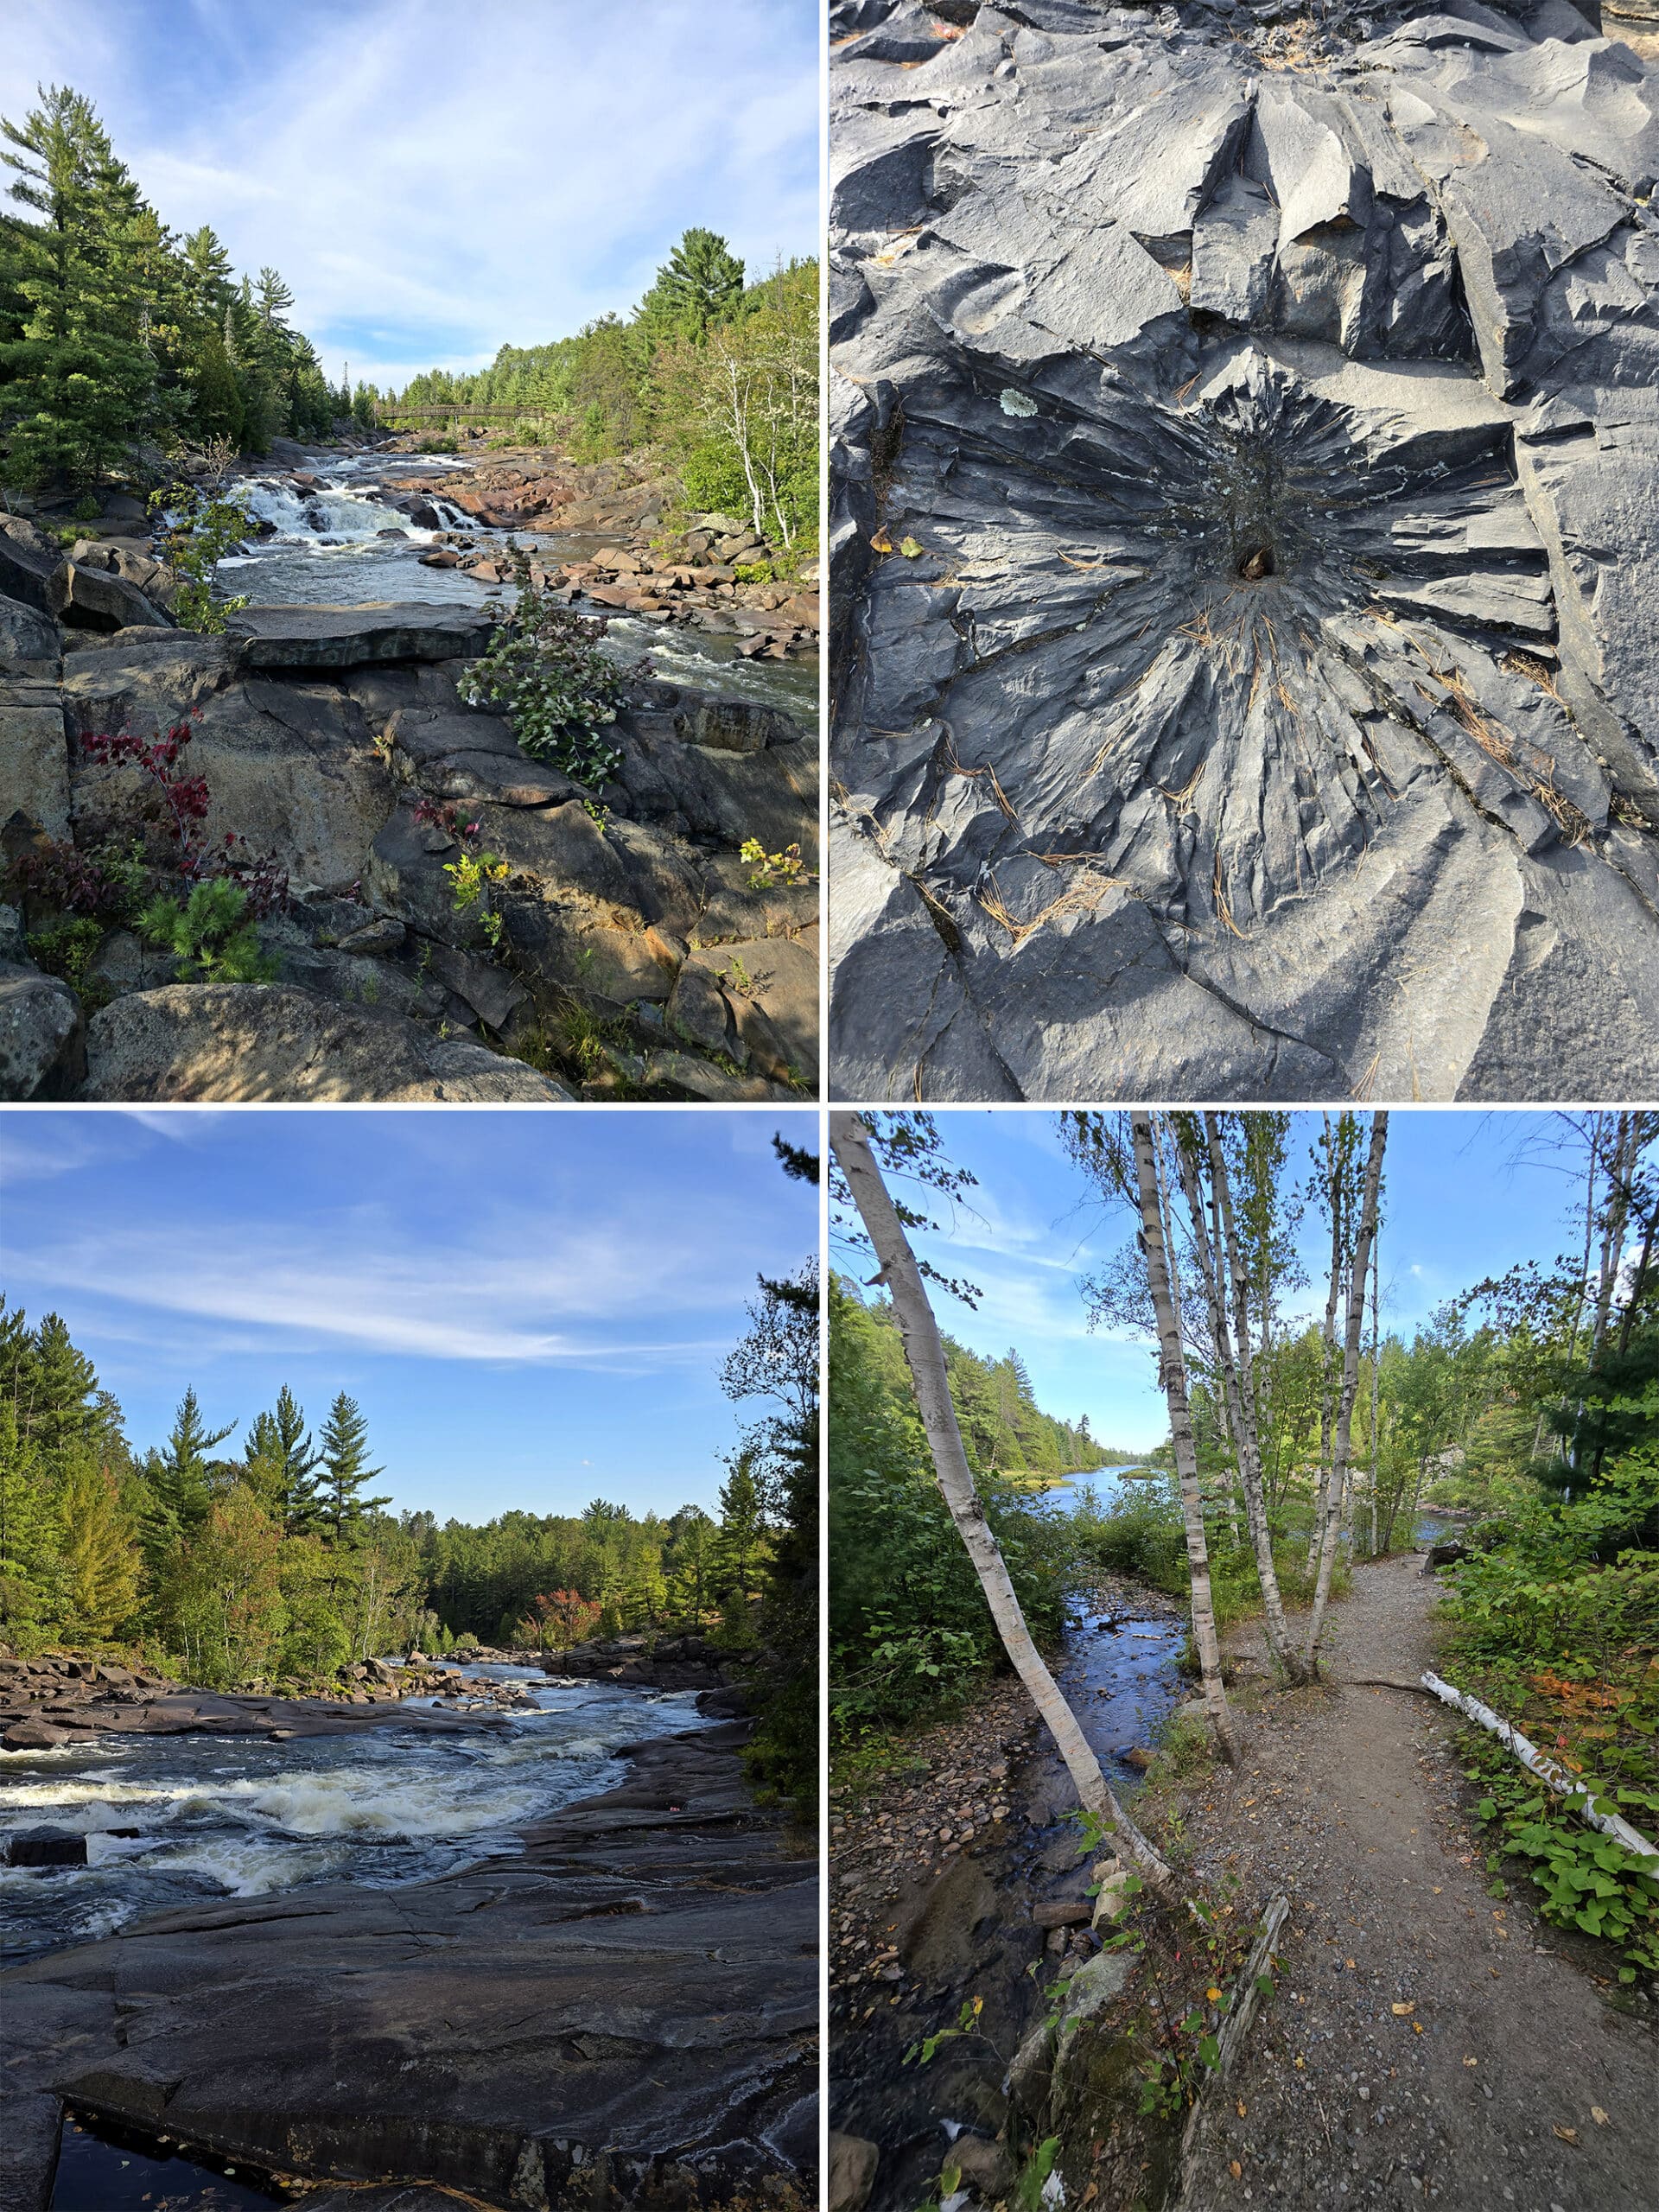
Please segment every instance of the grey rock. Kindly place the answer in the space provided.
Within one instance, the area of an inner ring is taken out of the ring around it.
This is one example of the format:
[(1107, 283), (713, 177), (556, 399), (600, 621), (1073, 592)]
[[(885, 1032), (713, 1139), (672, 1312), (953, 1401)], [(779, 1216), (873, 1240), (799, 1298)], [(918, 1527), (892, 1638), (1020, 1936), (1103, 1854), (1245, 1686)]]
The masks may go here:
[(60, 657), (61, 639), (56, 625), (48, 613), (22, 600), (0, 595), (0, 670), (13, 671), (23, 665), (31, 667), (55, 663)]
[(272, 1897), (202, 1901), (125, 1926), (118, 1940), (60, 1949), (0, 1976), (8, 2034), (7, 2109), (0, 2126), (14, 2188), (48, 2183), (56, 2133), (18, 2126), (31, 2098), (63, 2097), (257, 2164), (326, 2177), (420, 2176), (420, 2190), (528, 2207), (588, 2200), (598, 2174), (614, 2200), (715, 2207), (816, 2194), (817, 1872), (813, 1862), (788, 1856), (743, 1784), (737, 1758), (746, 1731), (728, 1726), (635, 1748), (621, 1785), (524, 1831), (522, 1853), (394, 1890), (328, 1883)]
[(486, 649), (493, 625), (487, 616), (449, 603), (387, 602), (352, 607), (323, 605), (252, 607), (228, 618), (227, 635), (239, 645), (244, 666), (264, 668), (354, 668), (378, 663), (433, 662), (475, 658)]
[(48, 591), (49, 612), (67, 626), (108, 632), (136, 627), (171, 627), (171, 619), (135, 585), (118, 574), (67, 560), (54, 572)]
[(0, 818), (10, 820), (19, 810), (35, 825), (56, 840), (67, 836), (70, 825), (69, 760), (63, 709), (55, 688), (50, 684), (0, 677)]
[[(1219, 43), (1198, 10), (1159, 19), (1046, 4), (1027, 29), (984, 10), (966, 37), (934, 48), (915, 10), (865, 0), (834, 56), (832, 137), (845, 130), (850, 210), (832, 228), (833, 1090), (841, 1098), (1497, 1096), (1644, 1096), (1659, 1065), (1659, 886), (1640, 825), (1659, 828), (1659, 669), (1649, 585), (1659, 537), (1659, 232), (1644, 203), (1659, 167), (1659, 75), (1563, 6), (1429, 12), (1368, 3), (1280, 29), (1269, 10)], [(648, 810), (655, 740), (642, 728), (623, 771)]]
[(86, 1834), (45, 1827), (15, 1831), (6, 1841), (6, 1864), (16, 1868), (44, 1868), (60, 1866), (85, 1866), (87, 1862)]
[(426, 1100), (472, 1103), (503, 1100), (554, 1101), (570, 1096), (560, 1084), (477, 1045), (442, 1038), (404, 1017), (374, 1009), (346, 1010), (308, 992), (282, 985), (171, 985), (122, 997), (93, 1016), (87, 1033), (86, 1082), (78, 1096), (98, 1102), (375, 1101)]
[(829, 2139), (829, 2164), (826, 2200), (827, 2212), (861, 2212), (874, 2186), (880, 2159), (879, 2146), (868, 2139), (831, 2129)]
[(0, 1099), (11, 1102), (61, 1100), (73, 1096), (85, 1066), (85, 1035), (81, 1008), (69, 986), (28, 964), (0, 960)]
[(26, 521), (9, 515), (0, 517), (0, 594), (29, 607), (49, 617), (54, 611), (52, 602), (52, 580), (60, 563), (57, 550)]

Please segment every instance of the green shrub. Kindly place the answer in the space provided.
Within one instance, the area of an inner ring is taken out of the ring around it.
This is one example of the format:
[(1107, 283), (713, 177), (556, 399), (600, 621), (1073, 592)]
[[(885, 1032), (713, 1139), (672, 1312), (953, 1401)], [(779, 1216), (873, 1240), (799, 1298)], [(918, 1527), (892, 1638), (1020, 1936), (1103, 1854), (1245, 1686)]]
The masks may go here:
[(194, 485), (152, 493), (151, 509), (169, 512), (173, 518), (163, 543), (163, 557), (181, 580), (173, 610), (180, 626), (204, 634), (224, 634), (229, 615), (251, 603), (246, 594), (220, 598), (216, 592), (214, 576), (217, 563), (240, 544), (250, 527), (249, 515), (239, 497), (210, 496)]
[(648, 663), (626, 671), (600, 649), (607, 626), (604, 618), (587, 618), (555, 601), (531, 582), (528, 553), (514, 549), (516, 600), (511, 613), (491, 602), (497, 623), (487, 650), (460, 681), (461, 695), (473, 704), (488, 701), (505, 707), (520, 748), (532, 758), (549, 761), (583, 785), (595, 787), (614, 774), (622, 756), (595, 733), (613, 722), (631, 675), (648, 673)]
[(160, 895), (149, 902), (137, 919), (140, 934), (178, 957), (184, 979), (230, 982), (262, 982), (274, 979), (276, 963), (262, 952), (256, 926), (247, 919), (248, 893), (242, 887), (221, 877), (195, 883), (183, 908), (172, 898)]

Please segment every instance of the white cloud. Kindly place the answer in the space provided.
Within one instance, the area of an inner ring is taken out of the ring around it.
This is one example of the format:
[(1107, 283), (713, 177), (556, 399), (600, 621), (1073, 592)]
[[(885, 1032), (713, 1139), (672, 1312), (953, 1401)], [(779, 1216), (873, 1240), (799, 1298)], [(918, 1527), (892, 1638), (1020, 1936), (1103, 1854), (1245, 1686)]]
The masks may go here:
[[(452, 0), (361, 0), (347, 8), (282, 10), (288, 36), (255, 43), (251, 60), (235, 57), (232, 35), (246, 20), (225, 0), (200, 0), (161, 54), (144, 51), (143, 10), (108, 10), (86, 0), (11, 0), (0, 111), (18, 119), (40, 79), (68, 80), (93, 98), (128, 165), (166, 221), (181, 232), (211, 221), (240, 270), (277, 266), (296, 293), (294, 321), (322, 346), (331, 375), (348, 346), (353, 375), (394, 382), (441, 358), (477, 366), (503, 342), (531, 344), (571, 332), (598, 312), (632, 306), (683, 227), (698, 222), (724, 231), (756, 274), (779, 252), (814, 251), (817, 234), (816, 9), (773, 0), (632, 0), (628, 7), (593, 10), (561, 0), (496, 0), (459, 18)], [(191, 65), (206, 75), (207, 94), (190, 99)]]

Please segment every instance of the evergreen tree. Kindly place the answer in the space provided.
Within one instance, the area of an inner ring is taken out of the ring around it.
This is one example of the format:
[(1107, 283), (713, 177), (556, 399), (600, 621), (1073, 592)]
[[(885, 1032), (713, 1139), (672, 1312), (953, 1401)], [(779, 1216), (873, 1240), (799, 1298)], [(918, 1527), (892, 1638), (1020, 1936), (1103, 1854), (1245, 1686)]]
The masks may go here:
[(213, 1465), (207, 1454), (233, 1431), (234, 1422), (214, 1433), (207, 1428), (194, 1388), (189, 1386), (180, 1403), (165, 1449), (148, 1453), (145, 1465), (146, 1492), (141, 1519), (141, 1538), (154, 1573), (168, 1553), (204, 1522), (213, 1503)]
[(119, 162), (90, 102), (67, 87), (41, 87), (41, 104), (20, 126), (0, 118), (0, 134), (12, 150), (0, 152), (0, 162), (17, 173), (10, 196), (41, 219), (5, 217), (9, 287), (16, 299), (15, 334), (0, 345), (0, 404), (15, 466), (34, 481), (62, 469), (76, 480), (92, 480), (120, 457), (148, 420), (156, 383), (156, 362), (148, 340), (139, 284), (137, 227), (144, 211), (136, 185)]
[(705, 1614), (716, 1604), (718, 1532), (714, 1520), (700, 1508), (688, 1505), (670, 1522), (671, 1540), (664, 1554), (666, 1602), (671, 1616), (688, 1628), (700, 1629)]
[(66, 1323), (58, 1314), (46, 1315), (35, 1333), (29, 1373), (29, 1395), (21, 1424), (50, 1465), (56, 1463), (68, 1449), (87, 1438), (99, 1420), (96, 1406), (97, 1376), (92, 1363), (73, 1345)]
[(50, 1609), (57, 1568), (61, 1529), (51, 1485), (38, 1451), (20, 1429), (10, 1400), (0, 1397), (0, 1633), (12, 1635), (40, 1620)]
[(729, 320), (739, 310), (744, 294), (744, 264), (732, 255), (725, 239), (711, 231), (692, 226), (683, 233), (641, 305), (640, 318), (655, 334), (701, 340), (713, 325)]
[(742, 1627), (748, 1600), (759, 1592), (765, 1555), (766, 1523), (760, 1493), (753, 1471), (753, 1455), (746, 1449), (731, 1460), (729, 1473), (719, 1493), (720, 1523), (715, 1546), (715, 1561), (721, 1599), (734, 1626)]
[(260, 1414), (252, 1425), (245, 1450), (245, 1478), (264, 1509), (274, 1516), (290, 1535), (314, 1532), (321, 1523), (317, 1475), (323, 1461), (306, 1428), (304, 1413), (286, 1384), (280, 1389), (275, 1409)]
[(365, 1484), (378, 1478), (385, 1470), (369, 1466), (366, 1424), (355, 1401), (343, 1391), (335, 1397), (321, 1439), (321, 1461), (326, 1478), (319, 1484), (319, 1524), (329, 1541), (337, 1547), (372, 1513), (391, 1502), (388, 1497), (364, 1498), (360, 1494)]

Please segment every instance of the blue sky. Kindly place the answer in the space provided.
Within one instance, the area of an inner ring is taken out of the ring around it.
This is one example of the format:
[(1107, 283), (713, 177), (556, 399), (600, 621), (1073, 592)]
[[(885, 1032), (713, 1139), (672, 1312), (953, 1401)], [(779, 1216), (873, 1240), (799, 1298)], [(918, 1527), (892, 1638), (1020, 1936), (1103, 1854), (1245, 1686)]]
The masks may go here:
[[(944, 1273), (976, 1283), (983, 1293), (976, 1312), (948, 1296), (936, 1300), (940, 1325), (981, 1355), (1020, 1351), (1044, 1410), (1076, 1421), (1084, 1411), (1101, 1441), (1142, 1451), (1168, 1433), (1150, 1343), (1090, 1332), (1078, 1284), (1131, 1238), (1135, 1224), (1124, 1207), (1105, 1212), (1063, 1153), (1052, 1113), (959, 1109), (936, 1115), (949, 1159), (980, 1179), (957, 1209), (950, 1236), (917, 1236), (916, 1247)], [(1575, 1242), (1566, 1217), (1582, 1192), (1581, 1171), (1561, 1123), (1548, 1113), (1405, 1110), (1390, 1115), (1380, 1256), (1384, 1326), (1406, 1335), (1455, 1294), (1529, 1257), (1548, 1262)], [(1302, 1181), (1321, 1117), (1306, 1113), (1294, 1116), (1291, 1159)], [(1304, 1225), (1304, 1262), (1316, 1286), (1321, 1267), (1319, 1224), (1311, 1213)], [(1307, 1312), (1324, 1306), (1322, 1289), (1301, 1294)], [(834, 1255), (844, 1272), (858, 1273), (845, 1249)]]
[(715, 1377), (760, 1274), (786, 1274), (817, 1247), (817, 1192), (783, 1175), (770, 1148), (773, 1129), (816, 1149), (815, 1114), (725, 1112), (12, 1110), (0, 1116), (0, 1290), (32, 1319), (56, 1309), (124, 1407), (135, 1446), (161, 1440), (186, 1384), (194, 1383), (211, 1425), (248, 1424), (288, 1382), (317, 1426), (337, 1390), (358, 1398), (396, 1506), (481, 1522), (508, 1508), (577, 1512), (595, 1496), (666, 1513), (690, 1501), (712, 1506), (743, 1411), (721, 1395)]
[(482, 366), (503, 342), (530, 344), (570, 334), (598, 313), (632, 308), (685, 226), (719, 230), (757, 276), (776, 258), (817, 250), (819, 6), (812, 0), (6, 0), (0, 50), (0, 115), (20, 123), (41, 82), (68, 83), (93, 100), (121, 156), (164, 220), (181, 232), (211, 222), (241, 272), (274, 264), (297, 296), (292, 320), (317, 342), (327, 371), (398, 385), (422, 368)]

